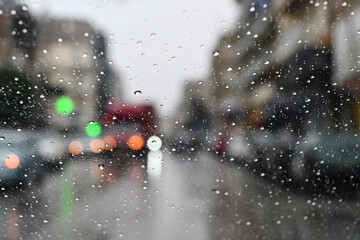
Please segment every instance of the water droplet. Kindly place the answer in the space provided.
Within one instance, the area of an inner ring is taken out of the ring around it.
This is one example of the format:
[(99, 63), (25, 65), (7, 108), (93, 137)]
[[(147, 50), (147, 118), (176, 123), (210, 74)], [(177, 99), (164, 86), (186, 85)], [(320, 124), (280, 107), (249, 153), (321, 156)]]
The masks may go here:
[(44, 99), (42, 98), (44, 98), (46, 97), (42, 94), (41, 93), (40, 98)]
[(250, 7), (249, 11), (252, 12), (256, 11), (255, 10), (255, 7), (251, 6), (253, 7)]
[(1, 141), (5, 140), (5, 138), (6, 137), (2, 136), (0, 138)]
[(63, 39), (62, 38), (58, 38), (58, 42), (61, 43), (63, 42)]
[(83, 53), (82, 56), (83, 58), (84, 56), (84, 58), (88, 56), (88, 54), (87, 53)]
[(267, 65), (269, 64), (269, 61), (265, 61), (264, 64)]
[(152, 33), (151, 32), (150, 37), (156, 37), (156, 33)]
[(91, 124), (94, 124), (96, 122), (92, 120), (88, 122)]
[(84, 82), (80, 81), (79, 80), (78, 85), (82, 85), (83, 83)]
[(103, 170), (105, 166), (105, 164), (99, 164), (98, 166), (100, 170)]
[(217, 51), (215, 51), (214, 53), (213, 51), (213, 56), (219, 56), (221, 54)]
[(134, 95), (141, 95), (143, 93), (139, 90), (136, 90), (134, 93)]
[(198, 84), (201, 85), (204, 83), (202, 81), (198, 81)]
[(228, 67), (227, 70), (228, 72), (232, 71), (232, 67)]

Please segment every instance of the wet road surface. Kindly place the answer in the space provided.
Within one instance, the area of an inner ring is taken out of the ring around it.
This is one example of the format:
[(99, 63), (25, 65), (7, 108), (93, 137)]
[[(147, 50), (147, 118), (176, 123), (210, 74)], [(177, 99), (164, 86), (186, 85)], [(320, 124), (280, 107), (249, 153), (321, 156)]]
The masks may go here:
[(208, 152), (199, 152), (192, 155), (182, 155), (172, 152), (159, 152), (150, 152), (145, 156), (130, 157), (120, 156), (90, 157), (86, 159), (73, 159), (60, 171), (47, 173), (40, 184), (18, 191), (3, 190), (0, 199), (0, 211), (1, 239), (158, 239), (325, 239), (360, 239), (360, 205), (359, 196), (349, 200), (327, 196), (314, 197), (310, 194), (292, 189), (288, 189), (250, 172), (239, 164), (225, 162)]

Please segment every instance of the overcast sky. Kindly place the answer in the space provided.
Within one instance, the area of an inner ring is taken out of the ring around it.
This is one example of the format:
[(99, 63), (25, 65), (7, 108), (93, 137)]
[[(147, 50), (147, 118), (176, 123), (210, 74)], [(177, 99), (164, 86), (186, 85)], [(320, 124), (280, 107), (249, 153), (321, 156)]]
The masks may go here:
[[(126, 98), (130, 101), (140, 101), (147, 99), (154, 104), (159, 112), (164, 115), (172, 114), (180, 102), (183, 87), (185, 80), (195, 80), (208, 77), (213, 49), (220, 36), (233, 27), (239, 13), (239, 5), (233, 0), (101, 0), (25, 0), (24, 2), (29, 6), (29, 10), (36, 15), (45, 15), (56, 17), (87, 20), (97, 28), (105, 32), (109, 45), (109, 53), (115, 69), (122, 77), (121, 85)], [(134, 95), (135, 90), (140, 90), (142, 95)]]

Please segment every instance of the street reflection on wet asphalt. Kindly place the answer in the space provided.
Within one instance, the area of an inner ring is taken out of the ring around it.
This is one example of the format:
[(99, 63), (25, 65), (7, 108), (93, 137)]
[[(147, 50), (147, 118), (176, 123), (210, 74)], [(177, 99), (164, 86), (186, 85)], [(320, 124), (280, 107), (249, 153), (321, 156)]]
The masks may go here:
[(358, 239), (360, 235), (360, 204), (357, 197), (350, 199), (345, 199), (328, 196), (316, 196), (290, 188), (282, 187), (251, 172), (239, 164), (222, 161), (219, 157), (207, 152), (197, 152), (192, 155), (181, 155), (174, 152), (154, 151), (142, 156), (104, 156), (70, 159), (63, 169), (45, 175), (41, 184), (19, 190), (2, 190), (0, 202), (1, 239), (185, 239)]

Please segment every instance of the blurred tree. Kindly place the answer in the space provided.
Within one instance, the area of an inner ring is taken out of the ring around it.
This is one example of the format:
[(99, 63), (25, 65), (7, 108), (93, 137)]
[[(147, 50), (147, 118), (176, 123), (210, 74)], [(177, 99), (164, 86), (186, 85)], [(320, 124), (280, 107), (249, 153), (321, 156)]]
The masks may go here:
[(32, 15), (27, 11), (27, 8), (23, 8), (23, 6), (18, 6), (16, 10), (17, 14), (14, 16), (12, 30), (12, 34), (14, 41), (15, 46), (23, 50), (28, 56), (30, 62), (34, 61), (35, 53), (37, 45), (37, 33), (36, 22)]
[(30, 77), (26, 74), (10, 68), (2, 68), (0, 71), (0, 117), (2, 124), (11, 127), (25, 127), (27, 128), (44, 127), (44, 116), (40, 101), (39, 93), (36, 87), (30, 79)]

